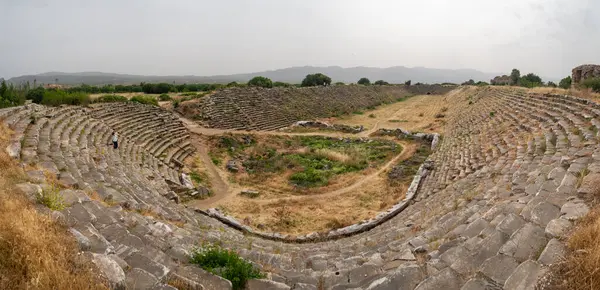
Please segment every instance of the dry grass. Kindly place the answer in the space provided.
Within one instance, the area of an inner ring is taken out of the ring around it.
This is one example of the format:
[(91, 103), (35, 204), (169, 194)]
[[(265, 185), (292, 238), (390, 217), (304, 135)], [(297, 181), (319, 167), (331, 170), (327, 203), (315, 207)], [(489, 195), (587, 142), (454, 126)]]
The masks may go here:
[(328, 149), (317, 149), (315, 152), (316, 155), (324, 157), (328, 159), (345, 163), (351, 159), (350, 156), (341, 152), (336, 151)]
[(550, 280), (544, 289), (563, 289), (567, 290), (584, 289), (600, 289), (600, 207), (597, 207), (586, 216), (579, 221), (577, 226), (567, 242), (568, 252), (566, 255), (566, 261), (554, 267)]
[(543, 94), (552, 94), (569, 95), (596, 101), (600, 101), (600, 93), (596, 93), (589, 89), (568, 89), (556, 88), (542, 87), (533, 88), (528, 90), (529, 92)]
[[(23, 196), (14, 194), (14, 183), (26, 181), (26, 177), (15, 161), (10, 158), (2, 149), (0, 155), (0, 289), (105, 289), (92, 274), (89, 265), (85, 265), (78, 261), (77, 245), (65, 228), (57, 224), (48, 216), (38, 213), (30, 202)], [(5, 148), (11, 132), (0, 124), (0, 148)]]

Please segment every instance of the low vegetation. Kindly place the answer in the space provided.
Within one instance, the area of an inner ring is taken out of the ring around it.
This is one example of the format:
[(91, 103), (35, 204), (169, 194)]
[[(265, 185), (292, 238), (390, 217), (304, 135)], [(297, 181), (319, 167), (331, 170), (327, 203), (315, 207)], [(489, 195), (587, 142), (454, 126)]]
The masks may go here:
[(259, 279), (267, 277), (261, 271), (248, 262), (239, 257), (237, 253), (231, 250), (225, 249), (217, 245), (206, 245), (193, 251), (191, 257), (190, 262), (199, 266), (209, 272), (222, 277), (232, 282), (233, 289), (244, 289), (248, 280), (253, 279)]
[(90, 98), (88, 94), (81, 92), (68, 92), (63, 90), (53, 89), (48, 89), (44, 91), (44, 93), (41, 102), (41, 104), (49, 106), (70, 105), (80, 105), (87, 106), (90, 102)]
[(158, 100), (153, 96), (141, 95), (139, 96), (135, 96), (130, 99), (131, 102), (136, 102), (141, 104), (145, 104), (149, 105), (158, 106)]
[(120, 95), (104, 95), (100, 97), (99, 97), (94, 100), (94, 102), (101, 103), (121, 102), (126, 102), (129, 100), (125, 97)]
[(588, 88), (595, 92), (600, 93), (600, 78), (590, 78), (583, 81), (582, 85), (584, 88)]
[(328, 185), (331, 178), (346, 173), (360, 171), (370, 167), (376, 167), (402, 150), (401, 146), (391, 141), (379, 140), (363, 141), (359, 139), (344, 139), (316, 136), (274, 137), (258, 142), (251, 136), (241, 136), (231, 135), (219, 137), (211, 154), (214, 157), (227, 155), (239, 159), (244, 173), (252, 176), (251, 181), (259, 182), (282, 175), (287, 176), (291, 186), (299, 188), (319, 187)]

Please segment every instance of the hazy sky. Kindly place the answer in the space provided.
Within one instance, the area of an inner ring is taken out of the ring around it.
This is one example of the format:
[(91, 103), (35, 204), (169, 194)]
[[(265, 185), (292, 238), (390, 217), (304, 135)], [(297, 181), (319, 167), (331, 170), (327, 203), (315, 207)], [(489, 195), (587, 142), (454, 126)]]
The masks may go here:
[(434, 68), (471, 68), (489, 72), (509, 72), (515, 66), (523, 73), (535, 72), (543, 76), (560, 77), (568, 75), (573, 67), (585, 63), (600, 63), (600, 1), (596, 0), (376, 0), (367, 1), (341, 0), (217, 0), (213, 1), (191, 0), (0, 0), (0, 25), (2, 36), (0, 44), (0, 78), (54, 71), (78, 72), (85, 71), (164, 75), (183, 74), (206, 75), (241, 73), (305, 65), (322, 66), (420, 66)]

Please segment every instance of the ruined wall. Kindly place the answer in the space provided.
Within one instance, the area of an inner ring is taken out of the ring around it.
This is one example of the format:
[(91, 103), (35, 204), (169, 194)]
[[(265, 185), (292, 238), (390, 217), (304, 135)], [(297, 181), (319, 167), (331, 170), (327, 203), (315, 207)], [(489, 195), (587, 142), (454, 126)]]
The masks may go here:
[(572, 84), (574, 85), (582, 83), (585, 79), (592, 78), (600, 77), (600, 65), (593, 65), (587, 64), (589, 65), (582, 65), (577, 67), (572, 70)]

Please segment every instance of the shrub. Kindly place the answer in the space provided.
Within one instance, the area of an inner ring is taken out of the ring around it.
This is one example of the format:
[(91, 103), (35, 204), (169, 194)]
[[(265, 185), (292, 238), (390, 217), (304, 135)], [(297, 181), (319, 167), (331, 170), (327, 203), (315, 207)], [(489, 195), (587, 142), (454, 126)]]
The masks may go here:
[(364, 77), (360, 79), (359, 80), (357, 83), (357, 84), (362, 85), (370, 85), (371, 83), (369, 79)]
[(158, 101), (155, 97), (151, 96), (144, 95), (142, 96), (135, 96), (129, 101), (136, 102), (142, 104), (146, 104), (156, 106), (158, 106)]
[(272, 88), (273, 86), (271, 79), (265, 77), (259, 76), (252, 78), (248, 83), (249, 86), (259, 87), (268, 88)]
[(302, 87), (319, 86), (326, 86), (331, 84), (331, 78), (321, 73), (318, 73), (314, 74), (310, 74), (305, 77), (301, 84)]
[(128, 100), (126, 97), (118, 95), (104, 95), (94, 100), (94, 102), (100, 103), (119, 102), (127, 102)]
[(63, 90), (45, 90), (41, 103), (48, 106), (57, 106), (65, 104), (68, 105), (81, 105), (85, 106), (89, 104), (90, 100), (89, 95), (85, 93), (81, 92), (72, 92), (70, 93)]
[(38, 87), (27, 92), (26, 97), (27, 100), (31, 100), (35, 103), (41, 103), (42, 100), (44, 95), (45, 89), (42, 87)]
[(557, 86), (554, 82), (550, 81), (549, 81), (547, 85), (549, 87), (556, 88)]
[(264, 278), (267, 277), (250, 263), (239, 257), (238, 254), (233, 251), (222, 248), (216, 245), (208, 245), (201, 248), (193, 250), (191, 257), (190, 262), (199, 266), (203, 269), (211, 273), (220, 276), (232, 282), (233, 289), (244, 289), (245, 286), (248, 280)]
[(367, 116), (370, 118), (375, 118), (376, 117), (374, 113), (373, 115), (372, 113)]
[(389, 85), (389, 83), (382, 80), (379, 80), (374, 83), (376, 85)]
[(159, 100), (162, 101), (170, 101), (171, 99), (171, 98), (168, 94), (164, 93), (165, 94), (161, 94), (159, 97)]
[(59, 189), (56, 187), (49, 188), (45, 188), (41, 193), (36, 196), (38, 202), (46, 206), (50, 209), (58, 211), (64, 210), (65, 206), (64, 201), (62, 196), (59, 192)]
[(292, 87), (293, 85), (288, 83), (282, 82), (277, 81), (279, 82), (273, 82), (273, 87)]
[(530, 88), (542, 86), (543, 83), (541, 78), (533, 73), (530, 73), (526, 75), (522, 77), (521, 77), (519, 81), (521, 86)]
[(571, 76), (569, 76), (567, 77), (562, 79), (559, 83), (559, 87), (565, 89), (569, 89), (571, 87), (572, 81)]
[(410, 86), (411, 84), (411, 80), (406, 81), (405, 84), (404, 82), (405, 86)]
[(346, 84), (343, 82), (337, 82), (333, 85), (340, 86), (342, 86)]
[(596, 92), (600, 92), (600, 78), (590, 78), (585, 80), (584, 80), (582, 84), (584, 88), (590, 88), (594, 91)]

